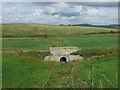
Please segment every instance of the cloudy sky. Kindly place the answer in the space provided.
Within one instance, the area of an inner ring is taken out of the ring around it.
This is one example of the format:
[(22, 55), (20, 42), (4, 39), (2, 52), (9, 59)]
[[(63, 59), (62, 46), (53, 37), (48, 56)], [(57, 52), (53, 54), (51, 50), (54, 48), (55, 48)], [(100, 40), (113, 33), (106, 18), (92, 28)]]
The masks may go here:
[(0, 16), (0, 21), (2, 18), (2, 23), (32, 23), (49, 24), (80, 24), (84, 23), (93, 24), (117, 24), (118, 22), (118, 3), (116, 2), (80, 2), (3, 2), (2, 5), (2, 16)]

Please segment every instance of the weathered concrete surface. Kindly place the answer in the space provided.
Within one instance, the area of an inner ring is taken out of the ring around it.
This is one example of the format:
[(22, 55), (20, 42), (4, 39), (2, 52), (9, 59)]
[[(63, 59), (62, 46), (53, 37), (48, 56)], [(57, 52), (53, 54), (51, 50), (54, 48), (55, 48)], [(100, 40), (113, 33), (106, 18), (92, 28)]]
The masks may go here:
[(64, 57), (66, 58), (66, 62), (67, 62), (75, 60), (81, 60), (84, 58), (78, 55), (70, 55), (70, 54), (79, 50), (81, 50), (76, 47), (50, 47), (50, 53), (53, 55), (49, 56), (46, 56), (44, 59), (44, 60), (49, 61), (56, 61), (60, 62), (60, 60), (63, 56)]

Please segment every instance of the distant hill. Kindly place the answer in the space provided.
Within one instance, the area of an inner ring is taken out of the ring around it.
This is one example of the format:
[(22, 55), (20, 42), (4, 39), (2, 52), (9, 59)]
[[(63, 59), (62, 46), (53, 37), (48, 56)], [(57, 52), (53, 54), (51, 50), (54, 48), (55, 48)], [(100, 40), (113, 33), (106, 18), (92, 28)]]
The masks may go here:
[[(13, 23), (11, 24), (2, 24), (2, 36), (5, 37), (46, 37), (61, 36), (78, 36), (87, 34), (91, 33), (95, 33), (93, 34), (97, 33), (98, 34), (102, 32), (102, 33), (104, 32), (111, 33), (112, 30), (112, 33), (115, 32), (119, 31), (117, 29), (107, 28), (102, 28), (94, 27), (94, 28), (89, 25), (82, 24), (82, 26), (84, 25), (84, 27), (77, 26), (72, 26), (62, 25), (64, 26), (56, 25), (50, 25), (40, 24), (24, 23)], [(90, 27), (86, 27), (88, 26), (89, 26)]]
[(82, 26), (93, 27), (97, 27), (110, 28), (116, 28), (116, 29), (120, 28), (120, 25), (115, 24), (105, 25), (97, 25), (85, 24), (73, 24), (73, 26)]
[(94, 26), (90, 24), (74, 24), (76, 25), (72, 25), (75, 26)]
[(73, 26), (92, 26), (94, 25), (88, 24), (73, 24)]

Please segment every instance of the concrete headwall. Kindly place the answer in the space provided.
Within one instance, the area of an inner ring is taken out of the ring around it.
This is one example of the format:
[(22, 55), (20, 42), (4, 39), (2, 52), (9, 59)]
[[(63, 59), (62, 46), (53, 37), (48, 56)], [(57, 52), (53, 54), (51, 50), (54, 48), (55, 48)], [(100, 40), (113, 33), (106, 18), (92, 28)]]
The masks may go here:
[(66, 63), (67, 62), (75, 60), (81, 60), (84, 58), (78, 55), (70, 55), (70, 54), (79, 50), (81, 50), (76, 47), (50, 47), (50, 53), (53, 55), (49, 56), (46, 56), (44, 59), (44, 60), (49, 61), (59, 61), (60, 63), (60, 59), (63, 57), (67, 58), (66, 59)]
[(56, 61), (60, 62), (60, 58), (65, 57), (66, 58), (66, 62), (72, 61), (75, 60), (82, 60), (84, 58), (78, 55), (63, 55), (61, 56), (53, 55), (51, 56), (46, 56), (44, 59), (44, 60), (49, 61)]

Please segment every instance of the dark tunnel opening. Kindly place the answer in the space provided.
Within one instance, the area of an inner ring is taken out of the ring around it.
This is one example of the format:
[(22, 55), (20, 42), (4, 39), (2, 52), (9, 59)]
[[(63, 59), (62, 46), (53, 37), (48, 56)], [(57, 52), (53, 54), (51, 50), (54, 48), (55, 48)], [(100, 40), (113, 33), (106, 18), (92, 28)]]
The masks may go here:
[(60, 60), (61, 63), (66, 63), (66, 58), (65, 57), (61, 57)]

